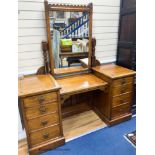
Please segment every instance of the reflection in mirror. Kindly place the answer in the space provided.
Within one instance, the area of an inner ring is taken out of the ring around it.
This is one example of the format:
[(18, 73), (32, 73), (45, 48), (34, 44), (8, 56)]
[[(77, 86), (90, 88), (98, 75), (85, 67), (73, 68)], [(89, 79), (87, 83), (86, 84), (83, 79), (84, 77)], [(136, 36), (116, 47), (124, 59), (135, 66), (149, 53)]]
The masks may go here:
[(50, 14), (50, 26), (52, 50), (54, 59), (54, 62), (55, 68), (61, 68), (77, 66), (81, 66), (82, 59), (88, 58), (89, 44), (89, 17), (88, 13), (82, 12), (69, 12), (55, 11), (51, 11)]

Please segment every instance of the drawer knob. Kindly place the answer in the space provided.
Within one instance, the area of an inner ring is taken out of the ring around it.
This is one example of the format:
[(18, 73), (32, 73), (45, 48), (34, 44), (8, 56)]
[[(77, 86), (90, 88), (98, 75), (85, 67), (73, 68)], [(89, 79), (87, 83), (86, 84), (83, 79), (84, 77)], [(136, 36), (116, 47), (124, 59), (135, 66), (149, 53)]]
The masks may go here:
[(48, 121), (41, 121), (41, 125), (45, 126), (46, 125), (48, 124)]
[(38, 99), (38, 100), (41, 105), (44, 101), (45, 100), (43, 96), (39, 96)]
[(126, 89), (124, 86), (121, 90), (121, 93), (123, 93), (127, 90)]
[(124, 100), (122, 99), (119, 101), (122, 103), (124, 103)]
[(45, 133), (44, 135), (43, 133), (43, 138), (46, 139), (50, 138), (49, 137), (49, 133)]
[(122, 79), (122, 84), (125, 84), (126, 82), (126, 80), (124, 79)]
[(120, 112), (123, 112), (123, 109), (119, 109)]
[(41, 113), (45, 113), (46, 112), (46, 108), (42, 106), (41, 106), (39, 110), (40, 110)]

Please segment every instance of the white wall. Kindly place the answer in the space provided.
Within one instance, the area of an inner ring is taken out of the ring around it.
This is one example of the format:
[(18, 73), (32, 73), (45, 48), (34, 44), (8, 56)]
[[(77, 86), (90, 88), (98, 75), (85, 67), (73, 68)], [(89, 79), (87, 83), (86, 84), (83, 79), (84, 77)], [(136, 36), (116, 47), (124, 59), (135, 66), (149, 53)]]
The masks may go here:
[[(46, 33), (44, 15), (44, 7), (43, 0), (19, 0), (19, 38), (18, 36), (19, 42), (19, 74), (35, 73), (39, 67), (43, 65), (43, 58), (41, 50), (41, 41), (46, 39)], [(93, 36), (95, 36), (97, 40), (96, 57), (102, 62), (106, 62), (115, 61), (116, 57), (117, 37), (119, 17), (119, 8), (120, 0), (50, 0), (51, 2), (62, 3), (67, 2), (65, 3), (82, 4), (88, 4), (89, 2), (93, 2), (94, 9), (93, 18)]]
[[(18, 57), (19, 67), (19, 74), (26, 74), (35, 73), (39, 67), (43, 65), (43, 58), (41, 48), (41, 41), (46, 39), (46, 35), (44, 11), (44, 5), (43, 0), (19, 0), (19, 30), (18, 35), (19, 53)], [(49, 2), (64, 3), (83, 4), (87, 4), (91, 2), (93, 3), (93, 35), (97, 40), (96, 53), (96, 57), (102, 62), (111, 62), (116, 60), (116, 54), (118, 30), (119, 16), (119, 10), (120, 0), (49, 0)], [(23, 137), (23, 130), (19, 126), (19, 137)]]

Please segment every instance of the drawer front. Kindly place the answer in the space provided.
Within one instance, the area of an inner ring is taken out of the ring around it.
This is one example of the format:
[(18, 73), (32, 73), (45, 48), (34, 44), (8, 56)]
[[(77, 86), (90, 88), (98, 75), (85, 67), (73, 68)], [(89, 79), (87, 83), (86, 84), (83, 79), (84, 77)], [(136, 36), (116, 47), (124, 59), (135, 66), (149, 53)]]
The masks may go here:
[(128, 83), (133, 83), (134, 79), (133, 77), (128, 77), (119, 79), (113, 81), (113, 87), (115, 87), (121, 85), (121, 86)]
[(57, 102), (53, 102), (42, 106), (36, 106), (32, 108), (29, 108), (25, 109), (26, 117), (28, 119), (35, 118), (35, 117), (50, 113), (51, 112), (59, 111), (58, 110), (58, 103)]
[(126, 103), (126, 104), (113, 108), (112, 109), (111, 117), (113, 118), (118, 117), (122, 115), (124, 115), (130, 113), (130, 104)]
[(31, 131), (43, 128), (51, 125), (59, 123), (59, 118), (58, 113), (53, 113), (45, 116), (41, 116), (41, 117), (29, 120), (27, 124), (28, 124), (28, 128), (30, 132)]
[(130, 103), (132, 99), (132, 94), (131, 93), (128, 93), (115, 97), (112, 98), (112, 107), (115, 107), (120, 105), (123, 104), (128, 103), (126, 102)]
[(113, 87), (112, 93), (113, 91), (113, 96), (115, 96), (129, 92), (132, 92), (133, 86), (130, 82), (129, 84), (121, 85), (123, 86)]
[(45, 142), (49, 140), (60, 136), (60, 129), (59, 125), (56, 125), (51, 127), (43, 129), (42, 130), (31, 133), (29, 137), (30, 137), (30, 145), (33, 146), (40, 143)]
[(57, 92), (50, 92), (52, 93), (48, 93), (44, 94), (31, 97), (28, 97), (24, 99), (24, 107), (27, 108), (40, 105), (45, 104), (51, 102), (57, 101)]

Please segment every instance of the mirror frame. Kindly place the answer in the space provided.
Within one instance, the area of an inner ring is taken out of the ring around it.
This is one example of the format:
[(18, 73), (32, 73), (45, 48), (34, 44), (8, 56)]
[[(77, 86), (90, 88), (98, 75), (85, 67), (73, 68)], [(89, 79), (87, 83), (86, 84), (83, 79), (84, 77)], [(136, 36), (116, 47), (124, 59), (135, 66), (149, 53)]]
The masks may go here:
[[(93, 5), (94, 4), (90, 3), (87, 5), (79, 5), (63, 4), (51, 4), (46, 0), (44, 1), (45, 11), (46, 28), (47, 33), (48, 47), (49, 63), (50, 69), (50, 73), (53, 75), (55, 75), (54, 70), (54, 63), (52, 47), (51, 43), (51, 39), (50, 24), (50, 20), (49, 11), (54, 11), (75, 12), (87, 12), (89, 15), (89, 43), (88, 60), (88, 66), (87, 70), (90, 70), (92, 66), (92, 35), (92, 19)], [(67, 75), (67, 72), (66, 73)]]

